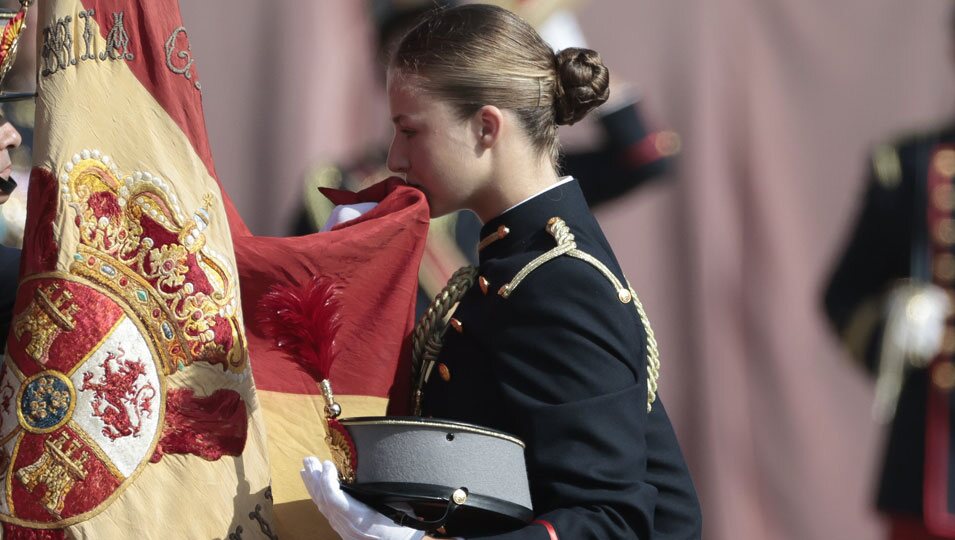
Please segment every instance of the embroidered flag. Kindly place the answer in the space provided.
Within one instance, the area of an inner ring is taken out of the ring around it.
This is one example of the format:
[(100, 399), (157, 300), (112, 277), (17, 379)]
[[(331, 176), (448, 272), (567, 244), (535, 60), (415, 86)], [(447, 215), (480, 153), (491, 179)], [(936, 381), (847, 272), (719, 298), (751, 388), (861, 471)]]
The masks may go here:
[(5, 536), (16, 538), (274, 538), (263, 416), (254, 389), (244, 328), (230, 227), (248, 234), (217, 183), (203, 121), (198, 76), (176, 0), (49, 0), (38, 4), (38, 91), (34, 157), (19, 288), (0, 378), (0, 511)]

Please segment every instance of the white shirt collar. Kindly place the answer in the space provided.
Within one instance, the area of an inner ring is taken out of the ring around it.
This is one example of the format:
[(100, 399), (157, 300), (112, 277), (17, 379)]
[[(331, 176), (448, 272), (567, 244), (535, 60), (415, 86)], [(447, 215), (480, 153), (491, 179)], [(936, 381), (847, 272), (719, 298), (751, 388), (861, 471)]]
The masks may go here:
[(558, 182), (539, 191), (531, 196), (526, 198), (518, 203), (510, 207), (502, 213), (502, 214), (510, 211), (532, 199), (544, 193), (571, 181), (575, 179), (571, 176), (559, 177)]

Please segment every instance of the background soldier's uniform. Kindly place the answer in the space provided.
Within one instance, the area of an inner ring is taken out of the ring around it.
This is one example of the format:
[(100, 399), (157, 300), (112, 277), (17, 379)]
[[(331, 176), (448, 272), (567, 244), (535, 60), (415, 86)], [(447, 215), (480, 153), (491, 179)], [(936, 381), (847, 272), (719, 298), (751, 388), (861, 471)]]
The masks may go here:
[[(11, 208), (17, 205), (25, 207), (25, 189), (21, 188), (19, 193), (15, 193), (0, 209), (0, 239), (3, 243), (0, 247), (0, 353), (5, 350), (7, 336), (12, 319), (12, 315), (18, 284), (21, 251), (18, 247), (22, 241), (23, 222), (15, 223), (21, 216), (25, 216), (25, 209), (20, 213)], [(35, 103), (31, 100), (18, 100), (0, 104), (0, 125), (8, 121), (16, 128), (21, 138), (21, 146), (9, 150), (14, 171), (20, 172), (27, 177), (32, 166), (32, 151), (35, 120)]]
[(482, 425), (514, 434), (527, 442), (526, 457), (537, 524), (493, 538), (573, 539), (700, 538), (701, 515), (694, 488), (662, 403), (657, 399), (648, 415), (648, 333), (635, 307), (635, 298), (628, 299), (594, 264), (563, 254), (533, 269), (505, 298), (498, 292), (535, 258), (558, 245), (544, 227), (551, 217), (558, 216), (568, 224), (579, 249), (595, 257), (628, 289), (625, 278), (576, 181), (556, 186), (485, 224), (481, 238), (495, 238), (502, 225), (509, 231), (504, 237), (489, 243), (481, 251), (477, 279), (460, 301), (424, 390), (424, 414)]
[[(905, 278), (934, 283), (950, 293), (955, 285), (955, 225), (952, 221), (953, 199), (952, 178), (955, 173), (955, 126), (903, 139), (896, 144), (877, 147), (873, 155), (870, 180), (856, 227), (829, 283), (824, 300), (827, 315), (854, 356), (873, 374), (878, 368), (885, 317), (886, 295), (892, 285)], [(932, 534), (955, 539), (955, 430), (951, 429), (955, 414), (955, 373), (952, 362), (955, 351), (955, 330), (949, 317), (941, 352), (926, 369), (909, 368), (899, 397), (886, 448), (877, 501), (878, 510), (896, 517), (913, 516), (921, 519)]]

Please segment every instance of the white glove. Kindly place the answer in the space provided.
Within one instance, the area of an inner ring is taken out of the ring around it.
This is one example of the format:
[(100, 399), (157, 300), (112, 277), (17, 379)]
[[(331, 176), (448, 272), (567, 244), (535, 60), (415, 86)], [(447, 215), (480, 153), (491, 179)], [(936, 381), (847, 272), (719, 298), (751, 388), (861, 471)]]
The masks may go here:
[(376, 207), (378, 203), (372, 202), (361, 203), (342, 205), (338, 205), (334, 207), (328, 219), (319, 232), (324, 232), (329, 230), (336, 225), (356, 218)]
[(370, 539), (393, 540), (422, 540), (426, 533), (411, 528), (397, 525), (390, 519), (351, 497), (341, 490), (336, 466), (330, 461), (320, 462), (315, 456), (305, 457), (300, 473), (310, 495), (319, 510), (328, 520), (333, 529), (345, 540), (366, 540)]
[(888, 315), (884, 338), (894, 347), (901, 352), (916, 366), (923, 366), (935, 356), (941, 348), (945, 327), (945, 321), (951, 310), (949, 298), (945, 291), (937, 286), (929, 284), (921, 284), (905, 283), (894, 288), (889, 294), (887, 307)]

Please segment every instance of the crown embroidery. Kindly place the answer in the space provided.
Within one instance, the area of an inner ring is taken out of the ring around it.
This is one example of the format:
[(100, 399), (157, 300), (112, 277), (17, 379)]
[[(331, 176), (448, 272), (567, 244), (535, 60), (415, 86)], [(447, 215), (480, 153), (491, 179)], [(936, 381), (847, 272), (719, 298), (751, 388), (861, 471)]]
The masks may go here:
[(206, 247), (205, 231), (210, 222), (210, 213), (217, 199), (211, 194), (204, 195), (200, 206), (187, 215), (165, 180), (146, 171), (123, 175), (109, 157), (96, 150), (84, 150), (72, 157), (59, 176), (62, 201), (75, 212), (74, 224), (79, 234), (79, 244), (69, 271), (98, 283), (124, 299), (136, 312), (162, 357), (165, 373), (170, 374), (195, 362), (216, 364), (235, 372), (243, 371), (244, 338), (238, 316), (237, 277), (226, 270), (231, 267), (222, 256)]

